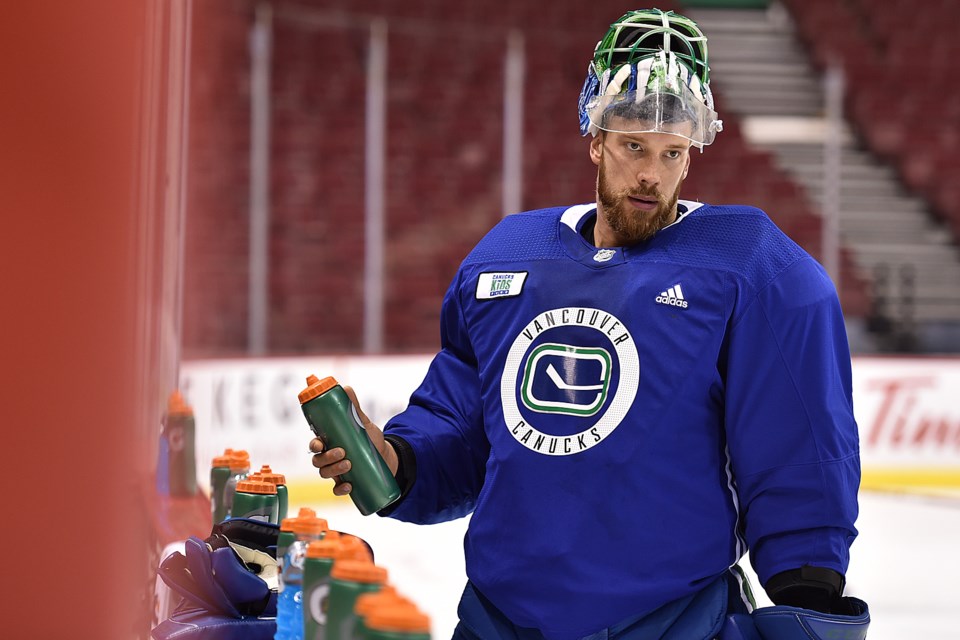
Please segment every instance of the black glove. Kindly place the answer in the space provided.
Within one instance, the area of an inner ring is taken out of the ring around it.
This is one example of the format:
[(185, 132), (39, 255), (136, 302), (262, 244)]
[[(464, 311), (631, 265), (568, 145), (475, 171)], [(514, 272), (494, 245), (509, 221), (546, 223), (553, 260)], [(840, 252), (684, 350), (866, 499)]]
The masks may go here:
[(849, 599), (842, 597), (845, 581), (844, 576), (832, 569), (808, 566), (782, 572), (772, 577), (763, 587), (774, 604), (801, 608), (829, 614), (848, 615), (857, 615)]

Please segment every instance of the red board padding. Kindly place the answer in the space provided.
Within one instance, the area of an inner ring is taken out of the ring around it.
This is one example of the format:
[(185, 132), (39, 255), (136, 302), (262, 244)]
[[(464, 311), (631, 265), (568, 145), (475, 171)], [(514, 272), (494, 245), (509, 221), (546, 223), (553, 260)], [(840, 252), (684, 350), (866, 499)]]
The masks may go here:
[(137, 482), (151, 462), (143, 460), (144, 442), (138, 441), (141, 371), (135, 366), (137, 313), (135, 302), (136, 260), (134, 255), (137, 113), (148, 2), (93, 0), (86, 2), (35, 0), (4, 3), (0, 24), (0, 77), (5, 88), (0, 105), (0, 269), (3, 279), (0, 330), (0, 406), (3, 440), (0, 459), (6, 499), (0, 543), (4, 551), (0, 638), (86, 640), (143, 637), (136, 626), (143, 617), (142, 583), (147, 560), (139, 531), (145, 526)]

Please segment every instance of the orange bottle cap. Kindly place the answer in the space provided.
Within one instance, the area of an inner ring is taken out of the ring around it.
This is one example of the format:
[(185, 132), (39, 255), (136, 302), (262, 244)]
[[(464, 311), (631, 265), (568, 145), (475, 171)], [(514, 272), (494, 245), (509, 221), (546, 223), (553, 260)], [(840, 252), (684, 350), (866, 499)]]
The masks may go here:
[(231, 456), (230, 467), (231, 471), (238, 471), (249, 470), (250, 467), (249, 454), (246, 450), (235, 450)]
[(307, 387), (298, 394), (299, 402), (303, 404), (324, 393), (338, 384), (334, 377), (326, 377), (321, 380), (314, 375), (307, 376)]
[(213, 467), (229, 467), (230, 463), (231, 457), (227, 455), (213, 457), (211, 465)]
[(333, 530), (329, 530), (325, 532), (323, 539), (328, 540), (338, 540), (342, 537), (340, 532)]
[(341, 560), (337, 559), (331, 572), (331, 577), (338, 580), (364, 583), (369, 584), (384, 584), (387, 579), (387, 570), (368, 561), (349, 560), (345, 559)]
[(181, 393), (178, 391), (173, 391), (168, 399), (167, 415), (180, 417), (193, 416), (193, 410), (191, 406), (187, 404)]
[(317, 515), (314, 509), (307, 507), (301, 507), (298, 514), (297, 518), (304, 517), (314, 517)]
[(348, 534), (344, 534), (340, 536), (341, 544), (336, 558), (339, 560), (346, 560), (374, 562), (370, 551), (366, 544), (358, 537)]
[(294, 532), (294, 525), (296, 518), (289, 517), (281, 520), (280, 526), (280, 532)]
[[(317, 535), (322, 534), (328, 530), (328, 524), (325, 519), (314, 516), (313, 517), (297, 518), (294, 524), (294, 532), (298, 535)], [(274, 489), (276, 491), (275, 485), (271, 485)]]
[(282, 474), (274, 473), (269, 465), (263, 465), (258, 473), (264, 480), (271, 482), (277, 485), (286, 485), (285, 476)]
[(363, 593), (359, 595), (354, 606), (354, 613), (360, 617), (364, 617), (374, 610), (380, 608), (396, 603), (413, 603), (398, 593), (393, 585), (388, 584), (384, 584), (380, 591)]
[(390, 605), (370, 612), (366, 617), (364, 623), (369, 630), (426, 633), (430, 633), (430, 620), (428, 616), (420, 611), (413, 605)]
[(236, 490), (239, 492), (268, 495), (277, 493), (276, 489), (276, 485), (268, 482), (247, 479), (237, 483)]
[(340, 539), (325, 539), (312, 541), (307, 547), (306, 556), (309, 558), (335, 558), (340, 547)]

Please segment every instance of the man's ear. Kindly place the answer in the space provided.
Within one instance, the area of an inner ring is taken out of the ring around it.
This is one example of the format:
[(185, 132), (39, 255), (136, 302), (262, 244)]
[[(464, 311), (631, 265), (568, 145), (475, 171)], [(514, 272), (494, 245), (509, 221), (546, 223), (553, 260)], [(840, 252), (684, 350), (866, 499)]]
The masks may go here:
[(603, 131), (601, 131), (590, 141), (589, 153), (591, 160), (595, 165), (599, 166), (602, 157), (603, 149), (603, 143), (605, 136)]
[(681, 180), (685, 180), (687, 176), (688, 173), (691, 160), (691, 154), (688, 152), (685, 165), (681, 179)]

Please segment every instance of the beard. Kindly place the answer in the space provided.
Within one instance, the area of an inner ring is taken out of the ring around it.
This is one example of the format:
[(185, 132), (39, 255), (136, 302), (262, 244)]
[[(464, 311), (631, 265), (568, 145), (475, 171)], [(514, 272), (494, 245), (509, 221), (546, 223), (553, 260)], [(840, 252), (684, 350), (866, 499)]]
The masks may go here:
[[(657, 232), (672, 221), (683, 180), (681, 179), (672, 195), (668, 197), (662, 194), (654, 187), (646, 188), (640, 187), (618, 191), (613, 190), (607, 182), (603, 162), (598, 169), (597, 188), (598, 199), (602, 207), (605, 221), (623, 245), (631, 245), (648, 240)], [(647, 212), (637, 210), (628, 201), (629, 196), (656, 197), (658, 204), (654, 210)]]

